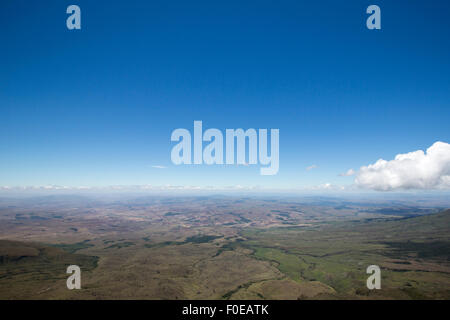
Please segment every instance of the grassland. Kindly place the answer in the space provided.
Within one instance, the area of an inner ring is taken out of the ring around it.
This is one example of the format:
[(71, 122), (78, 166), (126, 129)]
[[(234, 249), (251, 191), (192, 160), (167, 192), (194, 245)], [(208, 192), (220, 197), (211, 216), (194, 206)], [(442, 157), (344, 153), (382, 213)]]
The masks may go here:
[(43, 293), (52, 289), (52, 287), (65, 285), (66, 276), (65, 271), (69, 265), (74, 264), (78, 265), (84, 272), (89, 272), (97, 267), (98, 258), (94, 256), (83, 255), (71, 253), (74, 249), (65, 250), (58, 248), (36, 244), (13, 241), (0, 240), (0, 280), (1, 286), (0, 295), (0, 299), (12, 299), (37, 298)]
[[(450, 237), (448, 232), (450, 223), (450, 210), (437, 214), (398, 220), (385, 219), (360, 223), (352, 222), (335, 226), (324, 225), (318, 230), (302, 230), (277, 228), (264, 230), (247, 230), (242, 233), (248, 240), (241, 245), (252, 249), (255, 257), (276, 263), (278, 269), (292, 280), (300, 283), (305, 282), (318, 281), (333, 288), (337, 293), (323, 295), (316, 298), (345, 298), (352, 297), (397, 298), (450, 299), (450, 253)], [(367, 276), (364, 270), (371, 264), (379, 265), (383, 271), (383, 291), (368, 291), (365, 284)]]
[[(424, 209), (405, 206), (391, 210), (384, 204), (339, 202), (329, 200), (318, 203), (316, 199), (302, 202), (296, 201), (240, 198), (216, 199), (206, 198), (199, 199), (138, 199), (122, 203), (107, 204), (76, 202), (73, 208), (66, 203), (30, 205), (0, 206), (0, 285), (0, 299), (450, 299), (450, 210), (437, 212), (436, 208)], [(66, 267), (72, 263), (82, 268), (82, 289), (69, 291), (66, 287)], [(373, 264), (380, 265), (382, 272), (382, 290), (368, 290), (366, 286), (366, 267)]]

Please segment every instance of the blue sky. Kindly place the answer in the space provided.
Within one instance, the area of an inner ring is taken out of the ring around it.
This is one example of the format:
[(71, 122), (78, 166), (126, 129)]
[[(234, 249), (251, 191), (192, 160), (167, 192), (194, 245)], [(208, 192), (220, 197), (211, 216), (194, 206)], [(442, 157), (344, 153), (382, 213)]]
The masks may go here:
[[(16, 186), (49, 184), (75, 186), (137, 185), (141, 184), (219, 186), (237, 185), (279, 188), (300, 188), (328, 183), (347, 185), (352, 183), (353, 177), (338, 177), (339, 173), (375, 162), (380, 158), (391, 159), (397, 154), (428, 148), (436, 141), (450, 142), (450, 5), (448, 1), (136, 1), (8, 1), (0, 2), (0, 62), (0, 185)], [(174, 166), (170, 159), (170, 133), (177, 128), (193, 129), (193, 120), (202, 120), (204, 128), (280, 128), (280, 170), (276, 176), (260, 176), (258, 166)], [(82, 30), (69, 31), (66, 27), (66, 7), (71, 4), (79, 4), (82, 14)], [(382, 30), (367, 30), (365, 9), (372, 3), (381, 7)], [(318, 168), (306, 170), (312, 164)], [(162, 170), (152, 166), (166, 166)]]

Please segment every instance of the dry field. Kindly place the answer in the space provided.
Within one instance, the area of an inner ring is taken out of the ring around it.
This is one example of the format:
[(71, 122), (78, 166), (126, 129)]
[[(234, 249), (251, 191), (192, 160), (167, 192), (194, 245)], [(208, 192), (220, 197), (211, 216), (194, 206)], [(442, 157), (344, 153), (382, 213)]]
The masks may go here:
[[(109, 201), (70, 196), (29, 199), (0, 199), (0, 299), (450, 299), (450, 211), (445, 211), (437, 206), (406, 204), (392, 206), (378, 201), (354, 202), (335, 199), (277, 199), (233, 197), (187, 197), (183, 198), (147, 197)], [(82, 290), (68, 290), (66, 286), (66, 267), (71, 264), (80, 265), (82, 272)], [(372, 264), (380, 265), (382, 272), (382, 290), (368, 290), (365, 283), (367, 278), (366, 267)]]

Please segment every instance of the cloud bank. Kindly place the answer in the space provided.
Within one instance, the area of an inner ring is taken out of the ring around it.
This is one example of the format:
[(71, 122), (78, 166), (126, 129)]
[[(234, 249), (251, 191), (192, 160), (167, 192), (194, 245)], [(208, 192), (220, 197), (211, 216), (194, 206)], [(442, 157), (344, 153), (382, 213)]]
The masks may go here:
[(437, 141), (425, 151), (420, 150), (404, 154), (399, 154), (392, 160), (388, 161), (381, 159), (374, 163), (363, 167), (356, 173), (355, 184), (360, 187), (381, 191), (387, 191), (401, 189), (445, 189), (450, 188), (450, 144)]
[(352, 169), (349, 169), (349, 170), (343, 173), (339, 174), (339, 176), (350, 176), (355, 175), (356, 172)]
[(152, 165), (152, 168), (162, 169), (166, 169), (167, 167), (166, 166), (158, 165)]

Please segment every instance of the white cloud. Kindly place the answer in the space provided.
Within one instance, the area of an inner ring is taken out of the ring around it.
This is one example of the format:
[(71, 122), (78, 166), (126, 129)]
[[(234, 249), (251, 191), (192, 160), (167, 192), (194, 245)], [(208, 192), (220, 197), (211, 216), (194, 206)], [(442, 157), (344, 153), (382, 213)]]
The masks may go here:
[(338, 175), (341, 176), (351, 176), (355, 175), (356, 171), (355, 173), (355, 170), (351, 169), (350, 169), (345, 172)]
[(154, 165), (151, 167), (159, 169), (166, 169), (167, 167), (166, 166), (158, 165)]
[(318, 166), (314, 164), (305, 168), (307, 169), (305, 170), (309, 171), (313, 169), (318, 168)]
[(400, 189), (443, 189), (450, 188), (450, 144), (443, 142), (436, 142), (425, 151), (420, 150), (404, 154), (398, 154), (394, 160), (388, 161), (381, 159), (370, 165), (361, 167), (356, 175), (355, 182), (357, 186), (380, 191), (386, 191)]
[(329, 182), (318, 185), (307, 188), (310, 190), (321, 190), (338, 191), (342, 191), (346, 189), (346, 187), (344, 186), (339, 185), (335, 185), (331, 183), (330, 184)]
[(322, 185), (319, 185), (319, 188), (324, 189), (332, 189), (332, 187), (333, 187), (331, 183), (326, 183)]

